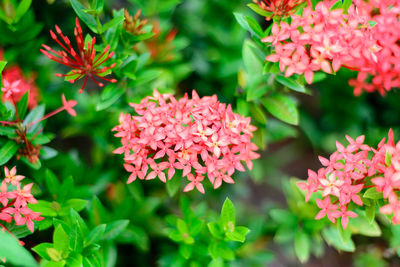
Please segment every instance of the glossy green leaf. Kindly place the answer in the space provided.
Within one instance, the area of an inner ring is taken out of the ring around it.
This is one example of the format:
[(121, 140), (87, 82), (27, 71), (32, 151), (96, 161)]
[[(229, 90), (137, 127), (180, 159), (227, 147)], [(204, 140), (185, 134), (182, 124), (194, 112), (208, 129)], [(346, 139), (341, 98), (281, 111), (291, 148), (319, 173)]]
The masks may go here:
[(298, 125), (299, 120), (299, 116), (297, 108), (293, 100), (288, 97), (284, 95), (275, 94), (269, 96), (261, 101), (264, 106), (272, 115), (281, 120), (289, 124)]
[(8, 140), (0, 149), (0, 165), (3, 165), (7, 163), (16, 153), (18, 149), (18, 145), (14, 142), (16, 141)]
[(118, 220), (107, 224), (104, 234), (102, 237), (102, 240), (112, 240), (114, 239), (123, 232), (128, 225), (129, 224), (129, 220)]
[(308, 92), (305, 87), (300, 84), (292, 78), (288, 78), (282, 75), (277, 75), (275, 79), (276, 79), (276, 81), (288, 88), (295, 91), (303, 93), (307, 93)]
[(117, 26), (118, 25), (122, 25), (123, 21), (125, 20), (125, 16), (123, 15), (115, 17), (113, 19), (104, 24), (102, 28), (102, 32), (104, 32), (108, 30), (113, 27)]
[(235, 214), (235, 209), (233, 204), (229, 198), (226, 198), (222, 207), (220, 218), (221, 222), (225, 229), (223, 230), (232, 232), (234, 230), (235, 226), (235, 219), (236, 221)]
[(81, 4), (78, 0), (69, 0), (71, 4), (72, 7), (79, 18), (95, 33), (99, 33), (97, 29), (97, 24), (95, 18), (91, 15), (85, 12), (84, 10), (86, 10), (86, 7)]

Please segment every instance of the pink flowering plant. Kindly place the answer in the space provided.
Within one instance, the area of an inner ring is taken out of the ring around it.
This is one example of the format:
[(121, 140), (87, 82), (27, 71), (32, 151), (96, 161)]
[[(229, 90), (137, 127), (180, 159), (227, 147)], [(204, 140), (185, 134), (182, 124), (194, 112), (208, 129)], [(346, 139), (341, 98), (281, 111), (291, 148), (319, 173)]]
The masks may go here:
[(399, 1), (355, 0), (218, 0), (202, 1), (76, 0), (60, 1), (2, 0), (0, 7), (0, 265), (24, 267), (107, 266), (339, 266), (400, 266), (400, 141), (396, 142), (400, 127), (399, 64)]

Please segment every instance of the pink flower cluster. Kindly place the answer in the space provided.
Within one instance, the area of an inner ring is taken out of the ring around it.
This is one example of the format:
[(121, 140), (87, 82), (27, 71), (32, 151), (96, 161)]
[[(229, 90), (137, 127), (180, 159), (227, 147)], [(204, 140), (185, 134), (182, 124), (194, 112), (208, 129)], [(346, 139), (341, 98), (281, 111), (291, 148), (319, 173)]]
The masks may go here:
[(270, 43), (274, 46), (275, 52), (267, 56), (266, 60), (272, 62), (279, 62), (280, 70), (285, 73), (286, 77), (296, 74), (304, 74), (307, 83), (312, 83), (315, 71), (321, 70), (327, 73), (337, 72), (341, 67), (345, 67), (356, 70), (364, 69), (372, 63), (378, 61), (375, 53), (381, 49), (372, 34), (367, 17), (359, 15), (354, 5), (351, 6), (346, 13), (343, 9), (338, 9), (330, 10), (331, 1), (322, 1), (317, 4), (314, 11), (311, 7), (304, 8), (302, 15), (291, 14), (291, 23), (282, 22), (273, 24), (272, 29), (272, 35), (262, 39), (263, 42)]
[[(2, 208), (0, 205), (0, 220), (10, 223), (14, 220), (16, 225), (22, 225), (26, 224), (29, 230), (33, 232), (34, 228), (34, 221), (40, 221), (44, 219), (38, 212), (35, 212), (28, 208), (27, 205), (29, 203), (35, 204), (37, 201), (30, 192), (32, 187), (33, 183), (22, 186), (20, 182), (26, 177), (16, 174), (16, 167), (14, 167), (10, 170), (6, 167), (4, 168), (5, 176), (1, 184), (0, 191), (0, 201)], [(6, 228), (0, 224), (4, 229)]]
[(392, 0), (380, 1), (382, 0), (372, 0), (368, 1), (360, 0), (354, 0), (357, 4), (359, 12), (369, 20), (377, 23), (371, 30), (372, 35), (382, 49), (376, 52), (377, 61), (369, 61), (365, 69), (360, 71), (356, 79), (349, 80), (350, 85), (354, 87), (354, 95), (360, 95), (363, 91), (370, 92), (378, 91), (382, 95), (396, 87), (400, 87), (400, 66), (398, 63), (400, 59), (400, 30), (396, 30), (400, 28), (400, 1)]
[(206, 175), (215, 188), (220, 187), (223, 181), (227, 183), (235, 183), (231, 176), (236, 170), (245, 171), (241, 161), (245, 161), (248, 168), (252, 169), (252, 160), (258, 158), (259, 154), (255, 153), (257, 146), (250, 141), (256, 128), (250, 124), (250, 118), (246, 118), (232, 112), (231, 106), (219, 102), (215, 96), (200, 98), (194, 90), (191, 99), (186, 95), (178, 100), (169, 94), (161, 94), (154, 89), (153, 96), (144, 98), (140, 104), (130, 104), (135, 110), (138, 115), (120, 114), (120, 124), (112, 130), (118, 132), (114, 135), (121, 138), (122, 147), (116, 149), (113, 153), (124, 154), (124, 168), (131, 173), (127, 182), (131, 184), (136, 178), (149, 180), (157, 177), (163, 182), (173, 177), (177, 168), (183, 170), (183, 175), (189, 182), (184, 189), (185, 193), (195, 188), (202, 193), (204, 193), (203, 181)]
[[(357, 217), (356, 213), (349, 210), (353, 203), (359, 206), (363, 206), (363, 202), (361, 196), (370, 188), (374, 188), (379, 192), (383, 192), (383, 198), (389, 203), (379, 209), (381, 213), (388, 214), (393, 214), (392, 222), (396, 224), (400, 224), (400, 202), (395, 192), (400, 189), (400, 142), (395, 145), (393, 139), (393, 133), (390, 129), (387, 144), (384, 137), (376, 149), (372, 148), (364, 143), (364, 136), (360, 136), (355, 140), (348, 136), (345, 137), (349, 142), (347, 148), (338, 142), (336, 143), (337, 149), (328, 159), (320, 156), (319, 159), (324, 167), (315, 172), (311, 170), (308, 171), (308, 177), (307, 181), (298, 183), (299, 188), (307, 191), (306, 196), (306, 201), (309, 201), (311, 194), (318, 191), (322, 193), (323, 199), (316, 199), (317, 206), (321, 209), (315, 218), (320, 219), (326, 216), (334, 223), (336, 218), (341, 218), (342, 228), (346, 228), (350, 217)], [(373, 153), (372, 157), (368, 156)]]

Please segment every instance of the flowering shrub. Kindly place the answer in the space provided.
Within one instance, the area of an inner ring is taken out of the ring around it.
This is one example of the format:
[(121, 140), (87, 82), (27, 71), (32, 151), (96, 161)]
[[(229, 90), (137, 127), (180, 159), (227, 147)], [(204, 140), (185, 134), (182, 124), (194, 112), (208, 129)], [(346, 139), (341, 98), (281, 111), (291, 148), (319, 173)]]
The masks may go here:
[[(113, 153), (124, 154), (125, 168), (131, 174), (127, 182), (131, 184), (136, 178), (149, 180), (158, 177), (164, 184), (167, 179), (164, 170), (168, 170), (168, 181), (174, 176), (176, 169), (183, 169), (182, 177), (186, 177), (189, 182), (184, 189), (185, 193), (195, 188), (204, 195), (205, 191), (202, 182), (206, 174), (215, 189), (221, 186), (222, 182), (235, 183), (231, 177), (235, 170), (245, 171), (241, 161), (245, 161), (248, 168), (252, 169), (252, 160), (258, 158), (259, 154), (253, 152), (258, 149), (251, 141), (255, 127), (250, 124), (250, 118), (245, 118), (232, 112), (231, 106), (220, 103), (216, 96), (200, 98), (194, 90), (190, 100), (187, 95), (177, 101), (171, 94), (161, 94), (155, 90), (152, 97), (147, 97), (138, 104), (130, 104), (135, 110), (138, 115), (134, 116), (127, 114), (120, 114), (120, 124), (113, 129), (116, 137), (121, 137), (122, 146)], [(148, 174), (149, 165), (151, 169)]]
[[(269, 264), (288, 266), (400, 266), (400, 142), (395, 143), (394, 137), (400, 128), (398, 57), (398, 1), (354, 0), (238, 0), (180, 1), (172, 0), (130, 1), (77, 0), (59, 1), (3, 0), (0, 4), (0, 166), (7, 166), (0, 180), (0, 265), (15, 266), (178, 266), (265, 266)], [(329, 157), (319, 157), (322, 169), (310, 171), (305, 182), (294, 177), (305, 177), (308, 168), (314, 169), (315, 153)], [(381, 140), (390, 128), (389, 138)]]

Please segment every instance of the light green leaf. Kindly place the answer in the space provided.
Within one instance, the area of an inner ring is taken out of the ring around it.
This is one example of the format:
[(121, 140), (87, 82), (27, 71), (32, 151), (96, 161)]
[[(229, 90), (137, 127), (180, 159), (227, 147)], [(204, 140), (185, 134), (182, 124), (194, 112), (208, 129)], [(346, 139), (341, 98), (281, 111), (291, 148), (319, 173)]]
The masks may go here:
[(7, 263), (10, 263), (16, 266), (20, 266), (35, 267), (39, 265), (37, 263), (31, 254), (22, 246), (19, 243), (15, 238), (8, 233), (4, 231), (0, 231), (0, 258), (5, 259)]
[(274, 94), (266, 98), (261, 100), (261, 101), (264, 106), (272, 115), (281, 120), (289, 124), (298, 125), (299, 116), (297, 108), (293, 100), (286, 96), (278, 94)]

